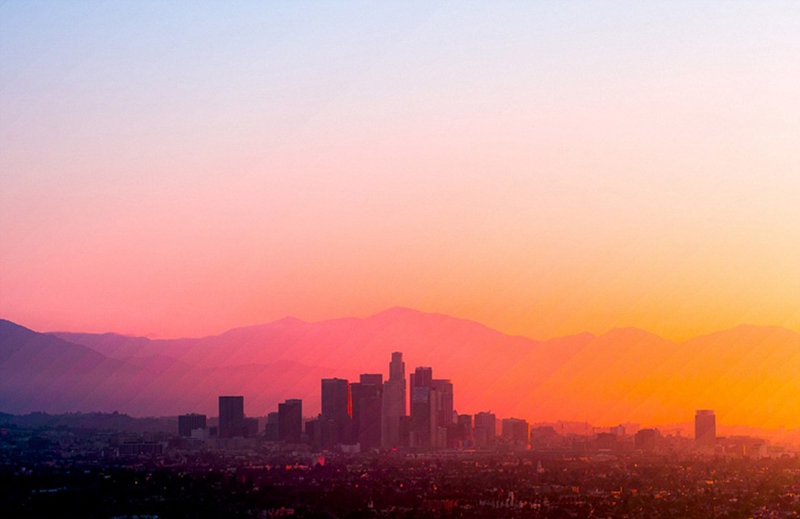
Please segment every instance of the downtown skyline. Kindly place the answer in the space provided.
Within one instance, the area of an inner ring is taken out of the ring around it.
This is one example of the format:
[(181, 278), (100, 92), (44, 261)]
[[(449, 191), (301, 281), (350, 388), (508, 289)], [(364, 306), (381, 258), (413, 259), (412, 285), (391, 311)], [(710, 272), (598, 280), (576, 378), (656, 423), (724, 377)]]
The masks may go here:
[[(287, 398), (302, 398), (305, 412), (313, 416), (320, 411), (319, 380), (327, 378), (359, 379), (359, 373), (384, 373), (386, 357), (401, 349), (414, 365), (439, 366), (458, 389), (457, 409), (464, 414), (490, 409), (501, 417), (524, 417), (532, 422), (585, 422), (605, 426), (628, 422), (657, 426), (683, 423), (696, 409), (715, 409), (721, 423), (736, 427), (790, 431), (798, 429), (800, 335), (781, 328), (741, 327), (678, 343), (633, 328), (613, 330), (603, 335), (582, 334), (542, 342), (504, 334), (474, 322), (397, 307), (364, 319), (351, 318), (309, 323), (293, 319), (229, 331), (221, 335), (197, 339), (160, 340), (104, 334), (37, 333), (6, 321), (0, 321), (0, 349), (9, 355), (0, 365), (5, 390), (0, 391), (0, 409), (12, 413), (43, 412), (118, 411), (140, 416), (176, 415), (191, 411), (212, 414), (209, 407), (219, 394), (245, 395), (254, 413), (262, 414)], [(395, 369), (396, 386), (389, 391), (401, 391), (406, 382)]]
[(800, 2), (789, 0), (678, 0), (595, 2), (409, 0), (404, 2), (254, 0), (0, 0), (0, 502), (12, 517), (356, 517), (497, 519), (587, 517), (639, 519), (798, 517), (800, 503)]
[[(713, 409), (697, 410), (695, 414), (693, 444), (687, 443), (680, 429), (672, 429), (666, 438), (658, 429), (631, 422), (625, 422), (608, 428), (588, 426), (576, 433), (576, 423), (568, 424), (570, 440), (565, 442), (564, 423), (550, 424), (530, 424), (525, 418), (499, 417), (490, 410), (471, 414), (459, 413), (454, 405), (454, 385), (450, 379), (434, 379), (432, 366), (419, 366), (405, 379), (405, 365), (402, 352), (392, 352), (386, 381), (382, 373), (361, 373), (357, 383), (338, 377), (320, 379), (321, 411), (314, 417), (304, 416), (302, 409), (302, 399), (290, 398), (279, 404), (276, 411), (268, 413), (263, 429), (257, 419), (246, 416), (244, 396), (220, 395), (217, 426), (207, 426), (206, 414), (191, 413), (178, 416), (179, 436), (225, 449), (237, 444), (226, 440), (258, 439), (279, 443), (289, 450), (305, 443), (315, 450), (331, 450), (354, 454), (379, 450), (394, 451), (400, 448), (420, 452), (442, 450), (524, 451), (533, 448), (563, 448), (578, 437), (578, 450), (586, 448), (586, 438), (593, 438), (594, 448), (618, 452), (636, 450), (643, 453), (666, 452), (676, 448), (684, 452), (690, 450), (705, 455), (715, 455), (718, 440), (716, 418)], [(750, 455), (750, 448), (766, 455), (766, 441), (748, 436), (733, 436), (718, 454), (744, 452)]]

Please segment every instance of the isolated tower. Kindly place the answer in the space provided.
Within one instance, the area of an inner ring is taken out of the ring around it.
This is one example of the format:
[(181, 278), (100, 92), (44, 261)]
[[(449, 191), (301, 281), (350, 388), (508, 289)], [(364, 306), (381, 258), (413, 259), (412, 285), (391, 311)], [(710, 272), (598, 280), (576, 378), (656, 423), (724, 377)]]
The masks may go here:
[(713, 410), (697, 410), (695, 418), (695, 442), (697, 447), (703, 450), (713, 452), (716, 442), (716, 418)]

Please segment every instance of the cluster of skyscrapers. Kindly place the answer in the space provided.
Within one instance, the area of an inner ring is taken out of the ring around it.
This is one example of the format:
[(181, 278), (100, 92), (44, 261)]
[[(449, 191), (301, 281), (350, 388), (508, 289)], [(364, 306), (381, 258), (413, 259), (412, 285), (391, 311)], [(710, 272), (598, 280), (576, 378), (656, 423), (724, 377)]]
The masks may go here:
[[(358, 382), (335, 378), (321, 379), (321, 413), (315, 418), (304, 422), (301, 399), (291, 399), (279, 404), (277, 412), (269, 413), (264, 433), (267, 440), (293, 444), (308, 443), (317, 448), (335, 448), (365, 450), (380, 448), (389, 449), (403, 447), (422, 449), (438, 449), (468, 447), (483, 448), (494, 443), (498, 424), (495, 415), (490, 412), (482, 412), (475, 415), (460, 415), (455, 412), (453, 384), (447, 379), (434, 379), (432, 367), (418, 367), (409, 375), (407, 384), (402, 352), (393, 352), (389, 365), (389, 377), (385, 381), (382, 374), (361, 374)], [(257, 419), (244, 417), (244, 396), (219, 396), (219, 426), (207, 434), (218, 438), (255, 437), (259, 433)], [(695, 446), (713, 453), (716, 440), (716, 420), (713, 410), (698, 410), (695, 417)], [(502, 421), (502, 442), (513, 447), (526, 448), (530, 443), (530, 428), (527, 420), (507, 418)], [(190, 414), (179, 416), (179, 434), (186, 437), (194, 436), (197, 431), (206, 431), (206, 415)], [(655, 443), (656, 430), (643, 430), (636, 434), (637, 446), (645, 450), (649, 441)]]
[[(357, 383), (338, 378), (321, 379), (321, 413), (315, 418), (304, 422), (301, 399), (290, 399), (278, 405), (278, 410), (268, 414), (264, 432), (266, 439), (291, 444), (308, 443), (319, 448), (367, 449), (407, 447), (436, 449), (469, 445), (486, 445), (495, 437), (495, 416), (490, 413), (480, 413), (475, 416), (475, 425), (471, 415), (458, 415), (454, 412), (453, 385), (449, 379), (434, 379), (432, 367), (419, 367), (407, 378), (402, 352), (394, 352), (391, 357), (388, 380), (381, 374), (361, 374)], [(206, 416), (197, 414), (179, 416), (179, 435), (186, 437), (207, 435), (221, 438), (254, 437), (259, 433), (257, 419), (244, 416), (244, 396), (219, 396), (219, 425), (215, 428), (206, 428)]]
[[(447, 379), (433, 379), (432, 367), (419, 367), (410, 375), (408, 387), (406, 383), (405, 365), (401, 352), (394, 352), (391, 357), (388, 379), (384, 381), (383, 374), (361, 374), (358, 382), (352, 383), (345, 379), (335, 378), (321, 380), (321, 412), (318, 417), (305, 423), (305, 439), (314, 446), (324, 448), (339, 446), (358, 445), (360, 449), (407, 447), (428, 448), (445, 448), (461, 439), (458, 421), (453, 409), (453, 384)], [(279, 411), (276, 419), (279, 430), (284, 417)]]

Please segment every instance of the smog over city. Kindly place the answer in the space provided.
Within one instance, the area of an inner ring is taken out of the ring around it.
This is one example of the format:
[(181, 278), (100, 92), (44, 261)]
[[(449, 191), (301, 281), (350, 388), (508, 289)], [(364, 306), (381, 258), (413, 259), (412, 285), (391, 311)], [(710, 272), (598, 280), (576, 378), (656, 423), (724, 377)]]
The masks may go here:
[(800, 3), (779, 1), (619, 2), (383, 2), (128, 1), (80, 2), (8, 0), (0, 6), (0, 516), (12, 518), (559, 518), (793, 518), (800, 514)]

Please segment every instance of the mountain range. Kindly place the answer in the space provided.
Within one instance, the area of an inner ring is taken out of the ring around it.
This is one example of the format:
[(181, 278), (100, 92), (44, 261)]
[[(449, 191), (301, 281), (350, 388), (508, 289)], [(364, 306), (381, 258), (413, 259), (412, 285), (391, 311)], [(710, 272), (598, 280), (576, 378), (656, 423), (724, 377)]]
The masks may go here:
[(800, 428), (800, 334), (783, 328), (746, 325), (677, 343), (636, 328), (614, 329), (600, 336), (587, 333), (543, 341), (507, 335), (475, 322), (403, 308), (394, 308), (366, 318), (347, 318), (313, 322), (287, 318), (267, 324), (234, 329), (219, 335), (201, 338), (160, 340), (111, 334), (43, 333), (0, 319), (0, 410), (8, 413), (92, 411), (118, 411), (138, 416), (171, 415), (193, 412), (215, 415), (218, 394), (245, 395), (245, 412), (253, 417), (276, 410), (278, 402), (288, 398), (303, 398), (305, 416), (319, 412), (320, 379), (333, 376), (357, 380), (359, 373), (387, 373), (391, 351), (403, 351), (407, 374), (417, 366), (432, 366), (435, 378), (451, 378), (455, 388), (455, 405), (460, 413), (490, 410), (503, 417), (516, 416), (535, 421), (576, 420), (608, 425), (624, 422), (659, 424), (690, 421), (696, 409), (715, 408), (719, 422), (765, 428)]

